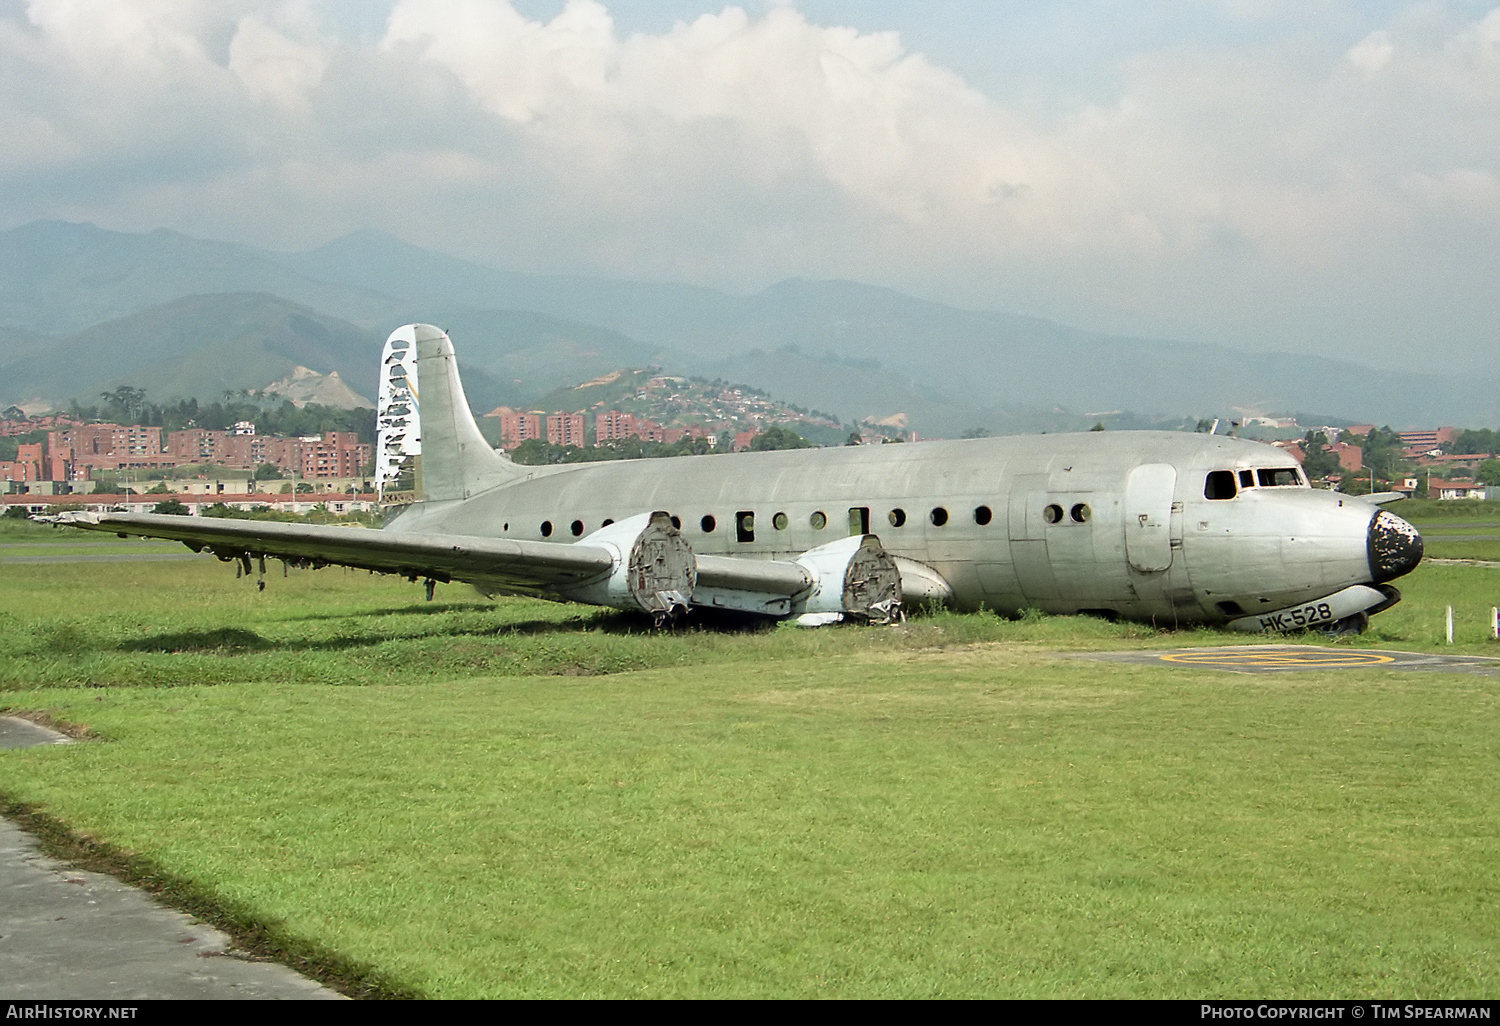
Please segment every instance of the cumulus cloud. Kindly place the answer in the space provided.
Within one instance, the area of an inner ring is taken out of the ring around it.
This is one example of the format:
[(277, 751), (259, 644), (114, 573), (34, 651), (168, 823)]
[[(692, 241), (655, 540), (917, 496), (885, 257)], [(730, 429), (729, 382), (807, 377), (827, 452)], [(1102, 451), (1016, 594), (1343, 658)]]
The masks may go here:
[[(795, 274), (872, 280), (975, 306), (1017, 304), (1070, 319), (1272, 345), (1397, 341), (1401, 325), (1436, 312), (1435, 282), (1466, 290), (1500, 244), (1500, 9), (1473, 19), (1424, 3), (1349, 39), (1262, 35), (1254, 42), (1145, 50), (1119, 70), (1116, 96), (1044, 123), (977, 89), (894, 34), (818, 24), (784, 3), (756, 17), (732, 6), (650, 33), (622, 33), (598, 0), (571, 0), (549, 21), (526, 18), (504, 0), (399, 0), (376, 40), (346, 39), (311, 0), (29, 0), (24, 18), (0, 19), (0, 181), (6, 220), (67, 215), (134, 229), (160, 224), (293, 249), (360, 227), (379, 227), (427, 245), (516, 267), (679, 279), (743, 289)], [(1276, 4), (1231, 5), (1239, 18), (1274, 23)], [(1474, 338), (1496, 326), (1476, 314), (1462, 330)]]

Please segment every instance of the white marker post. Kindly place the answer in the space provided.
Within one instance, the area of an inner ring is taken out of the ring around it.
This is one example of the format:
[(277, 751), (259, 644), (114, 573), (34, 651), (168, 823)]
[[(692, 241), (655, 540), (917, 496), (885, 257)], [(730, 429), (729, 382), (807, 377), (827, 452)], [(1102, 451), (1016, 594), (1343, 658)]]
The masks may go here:
[(1500, 607), (1492, 607), (1492, 638), (1500, 642)]
[(1451, 605), (1446, 609), (1446, 634), (1447, 644), (1453, 645), (1453, 609)]

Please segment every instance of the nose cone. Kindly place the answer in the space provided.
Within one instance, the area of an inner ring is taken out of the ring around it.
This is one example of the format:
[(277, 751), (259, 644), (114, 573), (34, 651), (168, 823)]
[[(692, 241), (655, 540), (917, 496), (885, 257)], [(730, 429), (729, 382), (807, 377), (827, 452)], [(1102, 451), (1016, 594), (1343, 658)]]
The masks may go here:
[(1374, 584), (1383, 583), (1405, 575), (1417, 567), (1423, 555), (1423, 541), (1417, 529), (1405, 520), (1382, 509), (1372, 519), (1368, 530), (1367, 547), (1368, 561)]

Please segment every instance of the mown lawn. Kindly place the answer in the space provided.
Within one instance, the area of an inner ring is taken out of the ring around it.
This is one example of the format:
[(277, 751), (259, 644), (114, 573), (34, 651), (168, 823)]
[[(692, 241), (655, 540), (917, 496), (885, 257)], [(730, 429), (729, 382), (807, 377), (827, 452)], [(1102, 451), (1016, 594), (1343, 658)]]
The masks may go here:
[[(266, 593), (210, 559), (183, 563), (3, 566), (0, 590), (0, 704), (87, 726), (100, 742), (0, 753), (0, 797), (98, 845), (105, 859), (288, 959), (302, 958), (373, 992), (445, 996), (1495, 996), (1500, 990), (1500, 841), (1496, 819), (1500, 680), (1482, 676), (1354, 671), (1269, 677), (1073, 661), (1056, 652), (1267, 640), (1199, 631), (1172, 634), (1084, 619), (938, 615), (902, 628), (655, 633), (614, 614), (535, 602), (471, 603), (449, 588), (428, 606), (415, 586), (336, 570), (271, 577)], [(1441, 649), (1443, 605), (1456, 604), (1461, 652), (1494, 654), (1485, 634), (1500, 575), (1482, 568), (1426, 566), (1400, 583), (1408, 599), (1377, 619), (1360, 646)]]

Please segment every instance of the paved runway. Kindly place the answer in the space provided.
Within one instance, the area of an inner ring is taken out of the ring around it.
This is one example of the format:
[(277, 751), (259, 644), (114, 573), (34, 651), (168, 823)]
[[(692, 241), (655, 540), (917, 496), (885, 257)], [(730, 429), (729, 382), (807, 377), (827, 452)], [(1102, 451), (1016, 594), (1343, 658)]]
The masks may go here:
[(1212, 669), (1249, 674), (1323, 670), (1372, 669), (1461, 673), (1500, 676), (1500, 658), (1377, 650), (1369, 650), (1290, 645), (1256, 645), (1196, 648), (1165, 651), (1138, 651), (1106, 653), (1068, 653), (1069, 658), (1193, 669)]
[[(74, 870), (39, 853), (37, 841), (8, 820), (0, 819), (0, 999), (23, 1000), (70, 999), (134, 1000), (165, 999), (338, 999), (343, 996), (278, 963), (248, 961), (232, 953), (229, 937), (187, 915), (159, 905), (145, 893), (102, 874)], [(37, 744), (71, 743), (67, 738), (22, 720), (0, 717), (0, 748), (28, 747)]]

